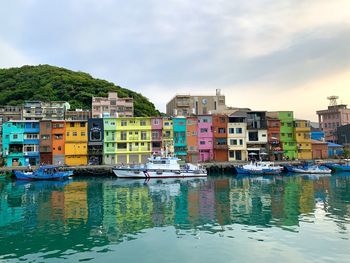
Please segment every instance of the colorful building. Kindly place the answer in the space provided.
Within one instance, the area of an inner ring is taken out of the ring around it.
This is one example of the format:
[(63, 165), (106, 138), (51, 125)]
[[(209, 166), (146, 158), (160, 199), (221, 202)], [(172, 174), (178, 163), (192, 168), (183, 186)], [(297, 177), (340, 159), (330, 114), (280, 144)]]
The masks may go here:
[(39, 142), (39, 136), (40, 130), (39, 121), (32, 120), (30, 121), (24, 121), (24, 132), (23, 149), (24, 163), (22, 163), (26, 166), (30, 164), (31, 165), (39, 165), (40, 161)]
[(186, 132), (187, 152), (187, 161), (193, 163), (198, 163), (199, 159), (198, 142), (198, 118), (196, 117), (186, 117)]
[(91, 164), (95, 165), (99, 165), (103, 163), (103, 147), (104, 141), (103, 137), (104, 133), (103, 126), (104, 126), (102, 118), (90, 118), (88, 121), (88, 163)]
[(226, 115), (216, 114), (212, 116), (213, 141), (213, 160), (216, 161), (227, 161), (228, 159), (228, 151), (227, 138), (227, 134), (228, 118)]
[(278, 116), (278, 120), (279, 119), (281, 123), (280, 134), (280, 139), (283, 151), (284, 151), (284, 155), (283, 157), (291, 160), (297, 158), (297, 147), (296, 142), (294, 136), (294, 125), (293, 112), (291, 111), (281, 111), (277, 112)]
[(311, 131), (310, 122), (305, 120), (296, 120), (294, 121), (295, 131), (295, 136), (298, 151), (297, 155), (297, 159), (308, 160), (312, 159), (312, 148), (311, 135)]
[(160, 117), (152, 117), (151, 120), (151, 143), (152, 153), (154, 154), (158, 154), (158, 155), (162, 154), (163, 150), (162, 145), (162, 139), (163, 119)]
[(52, 121), (52, 156), (53, 164), (56, 165), (61, 165), (65, 163), (65, 145), (66, 131), (65, 126), (66, 128), (66, 122), (62, 120), (63, 121)]
[(187, 151), (186, 132), (186, 118), (184, 117), (175, 117), (177, 118), (173, 118), (173, 123), (174, 143), (174, 155), (183, 160), (185, 160), (187, 156)]
[(275, 111), (274, 114), (267, 113), (267, 133), (268, 139), (269, 155), (269, 159), (272, 160), (282, 160), (283, 158), (283, 150), (280, 138), (281, 121), (278, 119), (278, 115)]
[(324, 159), (328, 158), (328, 146), (327, 142), (320, 141), (316, 140), (311, 140), (312, 150), (312, 158), (315, 159)]
[(53, 160), (52, 145), (52, 121), (50, 120), (41, 120), (40, 123), (40, 144), (39, 142), (40, 148), (40, 163), (43, 164), (52, 164)]
[(199, 157), (199, 161), (202, 162), (209, 161), (213, 159), (213, 135), (212, 120), (212, 116), (210, 115), (199, 115), (198, 118), (198, 141)]
[(151, 143), (151, 130), (152, 130), (150, 117), (124, 117), (120, 118), (117, 118), (116, 129), (116, 163), (124, 163), (132, 164), (145, 163), (152, 154)]
[(173, 155), (174, 153), (174, 141), (173, 120), (170, 118), (164, 117), (162, 120), (163, 124), (162, 135), (162, 142), (163, 150), (164, 150), (166, 154)]
[(116, 139), (116, 135), (117, 119), (115, 118), (104, 118), (103, 120), (104, 124), (103, 128), (104, 132), (104, 136), (103, 155), (103, 163), (106, 164), (112, 164), (112, 165), (116, 164), (117, 157), (116, 156), (116, 148), (117, 144)]
[[(22, 166), (24, 163), (23, 149), (24, 137), (24, 121), (10, 121), (3, 124), (2, 128), (2, 132), (3, 142), (2, 141), (3, 149), (2, 147), (4, 161), (5, 165), (10, 167), (13, 166)], [(39, 136), (37, 134), (37, 139)]]
[(87, 121), (66, 121), (66, 127), (65, 150), (65, 164), (70, 165), (87, 165), (88, 161), (88, 146), (87, 125)]
[(246, 138), (247, 130), (247, 125), (246, 118), (247, 120), (247, 115), (246, 111), (238, 111), (233, 113), (228, 116), (228, 126), (227, 128), (228, 132), (228, 136), (227, 140), (228, 148), (229, 153), (228, 154), (229, 161), (244, 160), (248, 160), (247, 145), (247, 136)]

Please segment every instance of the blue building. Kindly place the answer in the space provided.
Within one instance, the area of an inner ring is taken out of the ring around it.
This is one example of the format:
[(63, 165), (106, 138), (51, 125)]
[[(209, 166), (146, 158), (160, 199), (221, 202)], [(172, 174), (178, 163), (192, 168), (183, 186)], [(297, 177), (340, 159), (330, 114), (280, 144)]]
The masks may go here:
[(328, 157), (331, 158), (342, 156), (344, 154), (344, 150), (342, 145), (337, 144), (329, 142), (328, 143)]
[(28, 164), (33, 165), (38, 165), (40, 160), (39, 149), (39, 121), (31, 120), (25, 121), (15, 120), (4, 123), (2, 128), (3, 152), (3, 156), (6, 166), (27, 166)]
[(311, 134), (311, 139), (313, 140), (324, 141), (325, 135), (326, 134), (322, 131), (312, 131)]
[(185, 160), (187, 155), (187, 151), (186, 132), (186, 118), (184, 117), (178, 117), (173, 119), (173, 130), (174, 136), (173, 134), (174, 144), (174, 155), (183, 160)]

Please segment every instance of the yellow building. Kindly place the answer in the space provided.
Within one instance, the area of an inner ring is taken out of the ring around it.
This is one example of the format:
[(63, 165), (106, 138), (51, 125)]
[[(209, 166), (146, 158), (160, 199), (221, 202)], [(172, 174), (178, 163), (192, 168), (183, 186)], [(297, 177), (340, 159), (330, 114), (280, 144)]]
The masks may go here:
[(152, 152), (151, 145), (151, 117), (124, 117), (122, 118), (117, 118), (116, 129), (115, 144), (116, 159), (116, 163), (132, 164), (145, 163), (150, 156)]
[(312, 148), (311, 135), (311, 131), (310, 122), (306, 120), (296, 120), (294, 121), (295, 127), (295, 136), (296, 142), (298, 149), (297, 158), (300, 159), (304, 160), (308, 160), (312, 159)]
[(74, 166), (75, 165), (87, 165), (88, 161), (88, 150), (87, 143), (88, 145), (87, 126), (87, 121), (66, 121), (66, 130), (65, 153), (65, 164)]
[(163, 118), (162, 140), (162, 144), (166, 149), (163, 150), (167, 150), (169, 155), (173, 155), (174, 151), (173, 134), (173, 122), (171, 118)]

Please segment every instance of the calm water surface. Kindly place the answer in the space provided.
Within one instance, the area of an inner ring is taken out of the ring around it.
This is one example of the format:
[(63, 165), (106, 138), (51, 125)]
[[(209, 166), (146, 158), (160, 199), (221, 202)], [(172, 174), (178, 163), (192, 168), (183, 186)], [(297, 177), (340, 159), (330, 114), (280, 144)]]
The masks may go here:
[(340, 174), (322, 177), (313, 176), (255, 177), (210, 176), (206, 179), (150, 181), (146, 183), (142, 180), (125, 180), (110, 178), (78, 178), (65, 182), (38, 182), (0, 181), (0, 262), (200, 262), (350, 262), (350, 176)]

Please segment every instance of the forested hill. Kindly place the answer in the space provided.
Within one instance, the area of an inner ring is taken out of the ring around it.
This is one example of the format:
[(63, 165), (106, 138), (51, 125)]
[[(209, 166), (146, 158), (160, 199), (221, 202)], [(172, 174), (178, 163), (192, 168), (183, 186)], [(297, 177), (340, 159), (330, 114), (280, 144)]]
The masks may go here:
[(134, 112), (135, 116), (158, 116), (159, 112), (151, 102), (139, 93), (117, 86), (110, 82), (103, 80), (93, 78), (89, 74), (82, 72), (76, 72), (63, 68), (47, 65), (41, 65), (37, 66), (25, 66), (18, 68), (0, 69), (0, 105), (20, 105), (26, 100), (57, 101), (67, 101), (71, 104), (71, 109), (81, 108), (86, 109), (91, 109), (92, 96), (99, 96), (106, 97), (109, 91), (117, 91), (119, 97), (134, 97)]

